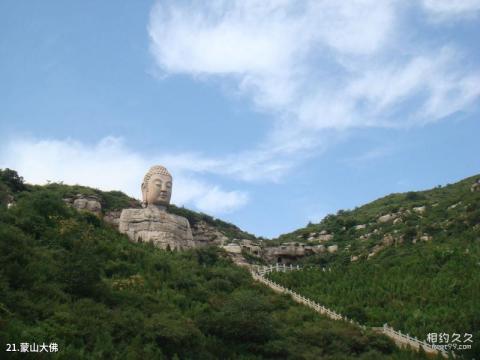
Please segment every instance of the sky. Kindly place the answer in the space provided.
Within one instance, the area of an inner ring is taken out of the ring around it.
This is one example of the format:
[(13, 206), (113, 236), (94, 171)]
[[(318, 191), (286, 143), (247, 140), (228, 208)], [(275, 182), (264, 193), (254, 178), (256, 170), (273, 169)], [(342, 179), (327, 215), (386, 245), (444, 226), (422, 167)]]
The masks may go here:
[(480, 0), (420, 0), (400, 1), (350, 0), (281, 0), (75, 1), (47, 0), (35, 2), (0, 1), (0, 168), (13, 168), (30, 183), (43, 184), (50, 181), (87, 185), (105, 190), (120, 190), (140, 199), (140, 185), (146, 171), (155, 164), (165, 165), (173, 175), (172, 202), (229, 221), (254, 234), (270, 238), (306, 225), (341, 209), (351, 209), (391, 193), (428, 189), (480, 173), (479, 143), (480, 125)]

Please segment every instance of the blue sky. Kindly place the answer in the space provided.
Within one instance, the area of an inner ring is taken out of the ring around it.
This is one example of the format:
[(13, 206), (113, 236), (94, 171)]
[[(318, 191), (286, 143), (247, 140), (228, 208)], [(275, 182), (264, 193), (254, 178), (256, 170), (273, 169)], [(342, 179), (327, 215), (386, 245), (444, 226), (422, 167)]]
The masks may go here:
[(64, 181), (97, 187), (105, 190), (118, 189), (140, 198), (140, 180), (151, 165), (164, 164), (174, 176), (173, 202), (220, 217), (256, 234), (271, 237), (320, 220), (326, 214), (358, 206), (390, 193), (424, 189), (452, 182), (480, 172), (478, 152), (480, 81), (480, 0), (350, 1), (237, 0), (208, 2), (200, 1), (60, 1), (24, 2), (5, 0), (0, 3), (0, 167), (14, 167), (28, 182)]

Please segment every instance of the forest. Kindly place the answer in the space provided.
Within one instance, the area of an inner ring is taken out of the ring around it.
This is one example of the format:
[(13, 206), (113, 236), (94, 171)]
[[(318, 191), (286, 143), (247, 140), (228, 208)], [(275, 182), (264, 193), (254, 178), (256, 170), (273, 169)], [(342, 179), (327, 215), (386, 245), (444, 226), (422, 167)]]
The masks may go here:
[[(53, 353), (21, 354), (28, 358), (89, 359), (284, 359), (417, 359), (424, 355), (396, 349), (391, 340), (368, 331), (363, 331), (346, 323), (329, 320), (254, 282), (247, 271), (234, 265), (221, 249), (210, 247), (183, 252), (162, 251), (147, 244), (134, 244), (92, 213), (80, 212), (65, 205), (62, 192), (55, 188), (26, 185), (18, 174), (3, 170), (0, 175), (0, 336), (4, 357), (14, 357), (15, 353), (5, 351), (7, 344), (56, 342), (60, 351)], [(6, 206), (14, 198), (15, 206)]]
[[(464, 334), (472, 334), (472, 349), (458, 352), (468, 358), (480, 355), (480, 219), (480, 191), (474, 191), (478, 175), (443, 187), (439, 186), (428, 191), (393, 194), (352, 210), (340, 211), (336, 214), (328, 216), (318, 224), (311, 224), (292, 233), (283, 235), (274, 242), (292, 241), (305, 242), (310, 233), (325, 231), (334, 235), (330, 242), (338, 244), (341, 250), (334, 254), (326, 253), (301, 259), (296, 263), (304, 265), (304, 271), (270, 274), (271, 279), (363, 324), (371, 326), (381, 326), (385, 323), (401, 331), (425, 340), (429, 333)], [(383, 222), (377, 220), (388, 213), (394, 220)]]

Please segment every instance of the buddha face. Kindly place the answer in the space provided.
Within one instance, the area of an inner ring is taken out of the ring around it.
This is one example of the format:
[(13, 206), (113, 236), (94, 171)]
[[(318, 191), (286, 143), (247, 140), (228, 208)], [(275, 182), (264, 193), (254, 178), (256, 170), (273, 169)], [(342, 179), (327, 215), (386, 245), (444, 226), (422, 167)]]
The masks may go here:
[(142, 184), (142, 189), (143, 201), (148, 205), (160, 205), (167, 206), (170, 201), (172, 189), (172, 179), (170, 176), (162, 174), (153, 174), (147, 182), (147, 183)]

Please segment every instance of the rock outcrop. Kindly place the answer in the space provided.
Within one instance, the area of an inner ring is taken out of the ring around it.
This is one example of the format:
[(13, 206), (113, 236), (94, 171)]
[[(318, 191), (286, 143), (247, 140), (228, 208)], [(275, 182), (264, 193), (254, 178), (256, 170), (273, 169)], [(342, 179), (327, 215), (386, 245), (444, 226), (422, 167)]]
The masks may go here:
[(302, 257), (319, 253), (325, 252), (325, 246), (321, 245), (311, 246), (300, 243), (295, 243), (291, 242), (289, 243), (285, 243), (278, 246), (264, 248), (262, 257), (269, 262), (279, 263), (283, 263), (288, 264)]
[(230, 240), (224, 234), (211, 225), (202, 220), (194, 224), (191, 229), (194, 241), (200, 245), (215, 245), (222, 246), (226, 244)]
[(118, 228), (120, 220), (121, 212), (121, 210), (113, 210), (105, 213), (104, 217), (104, 221)]
[(101, 214), (102, 208), (101, 203), (99, 197), (92, 195), (88, 195), (78, 194), (73, 198), (68, 198), (64, 199), (64, 202), (76, 209), (82, 211), (87, 211), (98, 215)]
[(260, 256), (262, 252), (262, 249), (259, 243), (256, 243), (250, 240), (246, 239), (245, 239), (240, 242), (240, 245), (242, 249), (242, 250), (252, 255), (256, 256)]
[(384, 223), (392, 221), (396, 218), (395, 214), (387, 214), (380, 216), (377, 220), (377, 222), (382, 223)]

